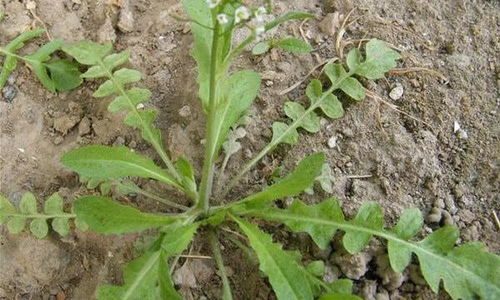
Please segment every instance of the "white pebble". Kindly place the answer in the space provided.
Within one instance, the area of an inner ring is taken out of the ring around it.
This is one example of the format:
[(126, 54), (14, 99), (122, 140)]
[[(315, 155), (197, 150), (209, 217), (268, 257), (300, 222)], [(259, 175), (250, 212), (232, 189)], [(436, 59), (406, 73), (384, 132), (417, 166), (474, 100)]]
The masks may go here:
[(337, 137), (335, 136), (333, 137), (331, 137), (328, 141), (327, 143), (329, 148), (333, 149), (334, 148), (337, 146)]
[(397, 100), (401, 99), (404, 93), (404, 91), (403, 86), (399, 83), (397, 83), (395, 88), (392, 89), (389, 95), (389, 97), (393, 100)]

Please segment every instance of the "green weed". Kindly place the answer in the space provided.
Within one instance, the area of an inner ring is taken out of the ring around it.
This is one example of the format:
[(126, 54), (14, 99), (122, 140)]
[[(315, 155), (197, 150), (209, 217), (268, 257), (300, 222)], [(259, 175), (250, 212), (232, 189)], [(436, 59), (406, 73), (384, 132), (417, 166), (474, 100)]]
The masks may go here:
[[(359, 102), (365, 97), (365, 89), (357, 78), (380, 79), (395, 66), (400, 56), (382, 41), (372, 40), (366, 44), (364, 54), (357, 48), (348, 53), (346, 64), (330, 64), (324, 69), (330, 83), (313, 80), (306, 89), (309, 106), (291, 101), (286, 103), (283, 110), (288, 119), (284, 122), (274, 122), (272, 140), (232, 178), (221, 192), (214, 194), (214, 178), (220, 177), (230, 156), (242, 146), (237, 141), (243, 135), (236, 133), (241, 120), (257, 96), (261, 83), (261, 76), (253, 70), (231, 71), (232, 61), (248, 46), (257, 41), (264, 33), (286, 21), (308, 18), (309, 14), (289, 13), (266, 24), (259, 23), (259, 14), (270, 14), (270, 0), (265, 7), (245, 8), (237, 0), (184, 0), (184, 7), (191, 20), (191, 28), (194, 39), (193, 55), (198, 67), (199, 98), (207, 118), (204, 162), (200, 180), (189, 161), (185, 157), (173, 162), (164, 148), (160, 131), (154, 125), (158, 111), (144, 107), (152, 93), (146, 89), (129, 86), (141, 80), (141, 72), (119, 67), (128, 61), (129, 52), (112, 53), (112, 46), (83, 41), (63, 46), (62, 50), (89, 68), (82, 78), (107, 80), (94, 93), (95, 97), (115, 97), (108, 107), (110, 112), (126, 111), (125, 123), (141, 132), (143, 138), (156, 150), (165, 168), (158, 165), (152, 160), (126, 148), (95, 145), (72, 150), (63, 156), (62, 163), (79, 174), (91, 189), (100, 186), (103, 196), (83, 196), (74, 203), (74, 212), (78, 221), (87, 225), (89, 229), (104, 234), (122, 234), (158, 228), (157, 238), (148, 250), (125, 267), (123, 286), (101, 285), (97, 291), (98, 299), (181, 299), (172, 282), (171, 273), (179, 255), (185, 251), (197, 232), (207, 233), (223, 284), (221, 299), (233, 299), (230, 282), (225, 271), (219, 240), (222, 236), (220, 228), (229, 224), (246, 236), (249, 246), (237, 238), (229, 239), (251, 257), (257, 257), (261, 272), (268, 278), (278, 299), (361, 299), (352, 294), (352, 281), (342, 279), (329, 283), (323, 282), (324, 264), (319, 261), (304, 265), (300, 253), (286, 250), (251, 221), (256, 218), (285, 225), (291, 232), (306, 232), (319, 248), (325, 249), (338, 230), (344, 232), (342, 240), (346, 250), (353, 254), (362, 251), (374, 236), (386, 240), (391, 267), (397, 272), (402, 272), (416, 254), (423, 276), (433, 291), (439, 292), (440, 282), (453, 299), (500, 299), (500, 257), (490, 253), (480, 243), (468, 243), (455, 248), (459, 231), (453, 227), (443, 227), (419, 241), (414, 238), (422, 229), (423, 219), (419, 209), (406, 210), (395, 227), (386, 229), (381, 207), (374, 203), (366, 203), (352, 220), (345, 219), (338, 201), (330, 198), (316, 205), (309, 205), (296, 198), (311, 187), (318, 178), (326, 190), (332, 180), (322, 152), (303, 158), (290, 173), (258, 193), (241, 197), (231, 196), (230, 192), (261, 159), (280, 145), (298, 143), (301, 132), (315, 133), (321, 130), (319, 114), (335, 120), (345, 115), (343, 105), (336, 96), (340, 92)], [(119, 193), (139, 193), (170, 206), (178, 212), (173, 214), (145, 213), (105, 196), (112, 188)], [(191, 199), (192, 206), (188, 207), (143, 190), (130, 181), (130, 177), (153, 179), (177, 189)], [(311, 49), (296, 40), (287, 39), (271, 44), (293, 52), (305, 52)], [(240, 44), (233, 45), (234, 30), (246, 29), (249, 37)], [(14, 212), (13, 206), (3, 199), (0, 208), (1, 221)], [(275, 200), (296, 197), (288, 208), (276, 208)], [(227, 157), (218, 170), (216, 162), (223, 147)], [(30, 209), (20, 209), (31, 214), (35, 211), (30, 203)], [(21, 226), (12, 231), (20, 232)]]

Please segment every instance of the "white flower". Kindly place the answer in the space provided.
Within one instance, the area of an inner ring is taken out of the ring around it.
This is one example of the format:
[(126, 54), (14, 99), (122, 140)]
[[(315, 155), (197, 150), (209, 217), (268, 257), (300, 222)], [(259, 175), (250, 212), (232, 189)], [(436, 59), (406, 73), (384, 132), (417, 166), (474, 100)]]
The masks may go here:
[(255, 30), (255, 34), (257, 38), (260, 38), (263, 33), (265, 33), (266, 29), (265, 31), (265, 26), (258, 26), (260, 27), (256, 27)]
[(207, 3), (210, 9), (212, 9), (218, 6), (221, 1), (222, 0), (206, 0)]
[(217, 16), (217, 20), (219, 24), (224, 25), (222, 24), (227, 24), (228, 22), (228, 18), (226, 14), (218, 14)]
[(235, 23), (237, 24), (241, 22), (242, 20), (246, 20), (250, 17), (250, 13), (249, 9), (244, 6), (239, 6), (235, 11)]
[(262, 22), (263, 20), (263, 16), (267, 14), (267, 9), (265, 7), (261, 6), (254, 12), (255, 17), (258, 22)]

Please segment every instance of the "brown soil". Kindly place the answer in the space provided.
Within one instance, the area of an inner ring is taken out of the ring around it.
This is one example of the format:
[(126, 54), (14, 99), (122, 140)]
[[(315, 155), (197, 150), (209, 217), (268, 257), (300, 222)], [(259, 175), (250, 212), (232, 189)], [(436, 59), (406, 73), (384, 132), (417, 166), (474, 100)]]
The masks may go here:
[[(404, 57), (399, 67), (432, 69), (392, 74), (385, 80), (366, 82), (366, 86), (383, 100), (370, 98), (361, 103), (346, 102), (346, 117), (337, 121), (324, 119), (321, 134), (303, 134), (298, 147), (283, 146), (262, 161), (233, 195), (237, 196), (264, 185), (266, 169), (280, 166), (292, 168), (301, 157), (319, 150), (326, 153), (335, 178), (334, 194), (342, 200), (345, 213), (351, 216), (364, 201), (377, 201), (384, 207), (387, 224), (393, 224), (405, 207), (419, 207), (427, 217), (434, 207), (443, 217), (426, 221), (426, 232), (451, 222), (461, 228), (461, 241), (480, 240), (493, 252), (500, 253), (500, 240), (493, 213), (500, 212), (499, 195), (500, 130), (498, 90), (499, 84), (499, 1), (349, 0), (277, 1), (277, 13), (292, 10), (309, 11), (318, 17), (302, 25), (302, 32), (316, 49), (311, 55), (291, 55), (276, 51), (258, 58), (246, 53), (237, 62), (237, 67), (251, 67), (263, 73), (265, 79), (260, 95), (251, 111), (247, 135), (242, 141), (245, 150), (238, 153), (229, 164), (228, 171), (233, 173), (270, 139), (272, 121), (283, 118), (282, 104), (290, 99), (303, 101), (305, 84), (284, 95), (279, 92), (300, 80), (318, 63), (336, 57), (335, 39), (318, 26), (331, 13), (347, 14), (354, 8), (344, 41), (375, 37), (388, 42), (401, 51)], [(115, 49), (131, 49), (131, 66), (145, 73), (143, 84), (153, 92), (152, 104), (160, 110), (160, 123), (169, 150), (174, 157), (184, 153), (200, 170), (201, 164), (204, 116), (196, 96), (195, 65), (188, 53), (192, 43), (187, 26), (167, 16), (172, 12), (181, 13), (180, 0), (132, 0), (133, 24), (119, 23), (122, 1), (38, 0), (32, 13), (25, 8), (28, 1), (0, 0), (0, 11), (6, 12), (6, 19), (0, 23), (0, 44), (4, 44), (29, 27), (45, 25), (51, 35), (70, 41), (86, 38), (94, 40), (115, 40)], [(91, 98), (97, 83), (89, 82), (77, 91), (55, 95), (45, 91), (25, 66), (21, 66), (12, 76), (0, 102), (0, 192), (17, 202), (24, 191), (31, 191), (43, 198), (59, 190), (69, 205), (77, 196), (89, 192), (81, 188), (76, 176), (61, 166), (58, 159), (67, 150), (86, 144), (126, 145), (146, 154), (154, 154), (135, 132), (123, 125), (120, 115), (107, 113), (108, 102)], [(135, 235), (105, 237), (90, 233), (75, 232), (64, 239), (53, 233), (47, 240), (37, 240), (26, 233), (15, 237), (0, 228), (0, 298), (13, 299), (91, 299), (98, 282), (119, 283), (123, 264), (133, 258), (140, 244), (147, 242), (147, 236), (139, 239)], [(413, 267), (401, 275), (388, 271), (381, 243), (374, 243), (363, 253), (354, 257), (345, 254), (335, 240), (328, 251), (319, 251), (306, 236), (288, 234), (284, 228), (268, 224), (264, 227), (290, 248), (300, 248), (308, 259), (322, 259), (327, 263), (329, 279), (339, 276), (355, 279), (355, 292), (367, 299), (446, 299), (444, 293), (435, 296), (423, 285)], [(268, 284), (259, 274), (258, 268), (228, 242), (225, 251), (237, 299), (275, 299)], [(210, 261), (187, 260), (177, 280), (186, 299), (218, 299), (220, 282)], [(299, 23), (284, 26), (277, 34), (300, 36)], [(190, 252), (196, 254), (211, 255), (201, 236)], [(403, 96), (395, 101), (388, 94), (396, 87), (404, 89)], [(318, 191), (307, 200), (318, 201), (329, 195)], [(164, 209), (157, 204), (140, 204), (143, 209)], [(327, 141), (337, 137), (337, 147), (330, 148)], [(44, 41), (40, 39), (26, 47), (26, 52)], [(13, 91), (17, 94), (12, 100), (4, 95)], [(455, 121), (463, 131), (454, 132)], [(401, 113), (386, 104), (394, 104)], [(141, 182), (154, 188), (154, 183)]]

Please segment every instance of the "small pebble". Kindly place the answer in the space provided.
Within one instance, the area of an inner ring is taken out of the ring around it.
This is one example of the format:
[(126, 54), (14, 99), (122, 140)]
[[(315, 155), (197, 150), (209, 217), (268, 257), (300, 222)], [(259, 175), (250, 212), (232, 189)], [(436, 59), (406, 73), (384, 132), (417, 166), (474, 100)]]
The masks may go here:
[(3, 94), (3, 96), (6, 102), (11, 103), (16, 96), (17, 95), (17, 91), (15, 87), (8, 85), (10, 86), (7, 86), (2, 90)]
[(397, 100), (401, 99), (404, 93), (404, 91), (403, 86), (399, 83), (397, 83), (395, 88), (392, 89), (389, 95), (389, 97), (393, 100)]
[(440, 221), (442, 217), (442, 213), (441, 209), (434, 207), (431, 211), (429, 215), (427, 217), (427, 221), (431, 223), (436, 223), (440, 222)]
[(443, 199), (441, 198), (436, 198), (436, 200), (434, 202), (434, 207), (441, 208), (441, 209), (445, 208), (445, 203)]
[(60, 145), (64, 140), (65, 139), (61, 136), (58, 136), (54, 139), (53, 143), (56, 145)]
[(191, 114), (191, 110), (190, 106), (186, 105), (187, 106), (183, 106), (179, 111), (179, 115), (182, 117), (186, 118), (190, 116)]
[(448, 212), (444, 210), (442, 212), (442, 216), (444, 220), (444, 224), (450, 226), (454, 226), (454, 221), (452, 217), (449, 212)]
[(336, 147), (337, 147), (337, 137), (335, 136), (333, 137), (331, 137), (328, 141), (328, 147), (332, 149)]

